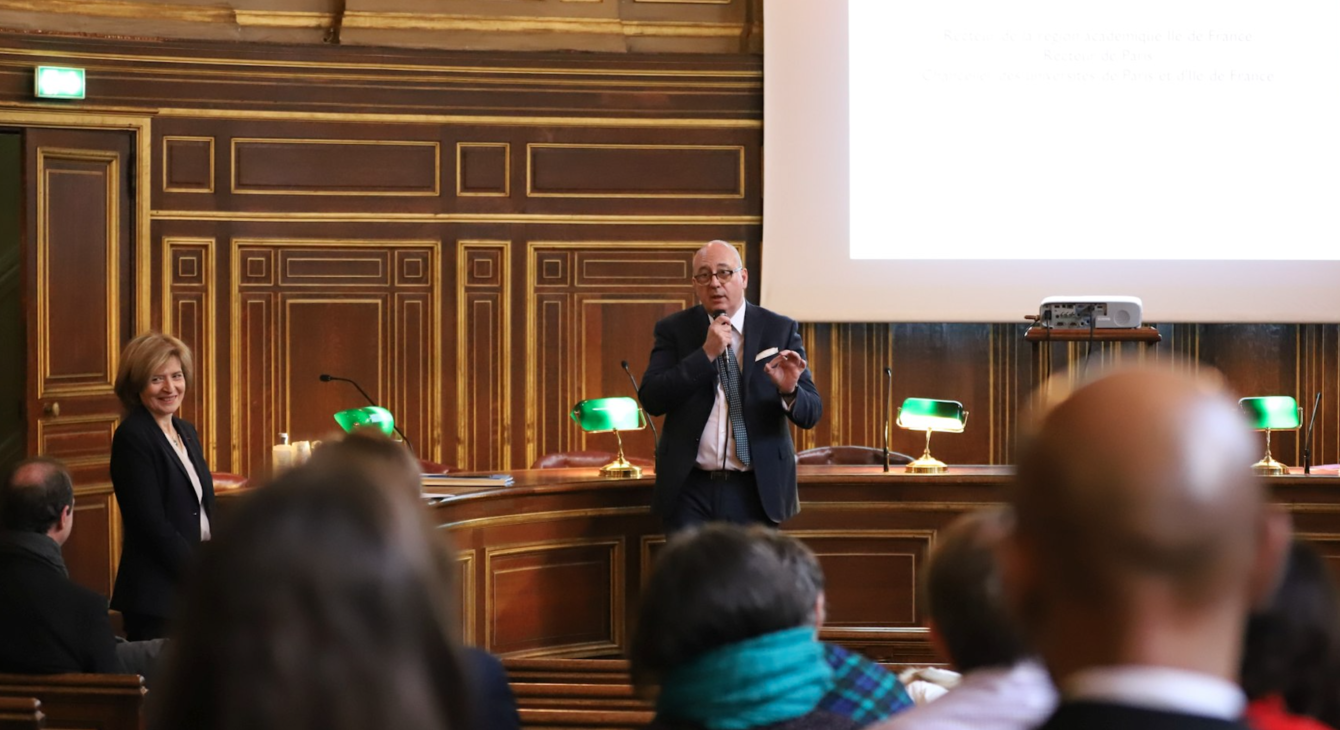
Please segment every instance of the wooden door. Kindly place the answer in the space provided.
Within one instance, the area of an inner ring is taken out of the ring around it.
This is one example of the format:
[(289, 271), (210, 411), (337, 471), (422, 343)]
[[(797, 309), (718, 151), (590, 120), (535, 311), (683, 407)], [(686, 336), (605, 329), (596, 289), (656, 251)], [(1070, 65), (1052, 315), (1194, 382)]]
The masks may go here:
[(131, 137), (128, 132), (31, 129), (24, 133), (25, 253), (25, 298), (28, 353), (26, 418), (28, 452), (61, 458), (72, 471), (76, 488), (75, 529), (63, 552), (73, 579), (109, 596), (120, 548), (119, 515), (114, 502), (108, 469), (112, 435), (123, 413), (113, 389), (121, 348), (130, 336), (133, 294), (132, 176)]

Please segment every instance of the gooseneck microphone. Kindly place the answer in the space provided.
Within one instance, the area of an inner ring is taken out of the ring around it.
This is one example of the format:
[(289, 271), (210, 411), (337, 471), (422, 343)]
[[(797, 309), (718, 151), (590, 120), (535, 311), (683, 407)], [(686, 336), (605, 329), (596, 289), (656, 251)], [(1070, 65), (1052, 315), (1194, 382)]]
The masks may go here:
[(1310, 474), (1312, 454), (1313, 430), (1321, 397), (1321, 392), (1316, 392), (1314, 400), (1314, 404), (1305, 437), (1305, 444), (1303, 452), (1304, 474)]
[[(353, 385), (369, 404), (376, 407), (381, 407), (355, 380), (323, 373), (319, 375), (320, 382), (329, 382), (334, 381), (345, 382)], [(401, 429), (398, 424), (393, 423), (393, 427), (396, 433), (400, 436), (412, 453), (417, 453), (411, 441)]]
[(886, 473), (890, 471), (890, 450), (889, 445), (891, 424), (890, 420), (892, 396), (891, 395), (892, 373), (891, 367), (885, 366), (884, 371), (886, 379), (886, 385), (884, 401), (885, 409), (885, 414), (883, 432), (883, 471)]
[(645, 418), (649, 426), (653, 432), (654, 442), (654, 458), (659, 446), (659, 435), (654, 423), (649, 414), (646, 414), (645, 409), (641, 409), (639, 392), (640, 388), (636, 380), (631, 371), (627, 360), (622, 360), (620, 365), (628, 376), (634, 388), (634, 396), (639, 402), (639, 407), (643, 412)]

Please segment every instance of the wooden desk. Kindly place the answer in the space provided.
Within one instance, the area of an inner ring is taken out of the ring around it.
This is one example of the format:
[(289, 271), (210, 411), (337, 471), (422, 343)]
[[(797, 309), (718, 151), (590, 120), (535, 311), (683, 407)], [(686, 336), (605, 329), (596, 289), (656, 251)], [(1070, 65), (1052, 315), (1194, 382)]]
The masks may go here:
[[(430, 518), (456, 546), (461, 596), (460, 614), (466, 640), (507, 657), (616, 657), (626, 649), (641, 586), (654, 554), (665, 542), (658, 522), (648, 511), (654, 479), (604, 480), (592, 468), (514, 472), (515, 485), (499, 489), (438, 488), (446, 499), (426, 507)], [(888, 663), (934, 663), (916, 598), (918, 574), (939, 529), (964, 512), (1001, 502), (1012, 471), (1009, 467), (954, 466), (944, 475), (907, 475), (896, 469), (885, 475), (878, 466), (803, 466), (799, 468), (801, 511), (784, 529), (806, 541), (819, 555), (827, 577), (828, 620), (822, 635)], [(1274, 498), (1292, 511), (1297, 532), (1316, 543), (1340, 573), (1340, 479), (1334, 470), (1309, 476), (1298, 474), (1266, 478)], [(245, 491), (219, 497), (221, 505), (244, 496)]]
[[(450, 535), (458, 550), (466, 637), (506, 657), (607, 657), (619, 655), (626, 646), (641, 587), (652, 558), (665, 541), (648, 509), (654, 479), (602, 480), (590, 469), (515, 472), (514, 487), (458, 495), (429, 508), (432, 519)], [(823, 637), (863, 651), (877, 659), (901, 664), (934, 662), (916, 599), (918, 573), (939, 529), (965, 511), (1001, 502), (1012, 470), (1006, 467), (962, 466), (942, 475), (883, 474), (878, 467), (800, 467), (801, 513), (784, 528), (804, 540), (818, 553), (826, 574), (829, 615)], [(1276, 500), (1289, 506), (1299, 532), (1312, 540), (1340, 567), (1340, 478), (1334, 473), (1267, 478)]]

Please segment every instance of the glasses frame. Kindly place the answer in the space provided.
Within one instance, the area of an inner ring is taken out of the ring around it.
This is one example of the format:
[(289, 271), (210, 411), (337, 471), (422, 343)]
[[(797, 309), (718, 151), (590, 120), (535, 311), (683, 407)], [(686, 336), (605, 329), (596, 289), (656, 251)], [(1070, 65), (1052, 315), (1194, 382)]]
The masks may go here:
[[(723, 284), (727, 283), (738, 273), (746, 269), (743, 265), (734, 269), (723, 269), (712, 272), (701, 273), (692, 275), (690, 278), (693, 282), (699, 285), (708, 285), (712, 277), (714, 277)], [(698, 277), (708, 277), (700, 281)]]

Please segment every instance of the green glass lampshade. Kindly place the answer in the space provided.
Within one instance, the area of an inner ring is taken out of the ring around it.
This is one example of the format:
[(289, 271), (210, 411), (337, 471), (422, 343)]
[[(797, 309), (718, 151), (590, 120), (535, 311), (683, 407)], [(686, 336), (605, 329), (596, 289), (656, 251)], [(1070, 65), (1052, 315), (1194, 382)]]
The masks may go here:
[(907, 398), (899, 409), (896, 424), (902, 428), (912, 430), (960, 433), (964, 430), (968, 414), (961, 402), (956, 401), (919, 398)]
[(590, 433), (639, 430), (645, 427), (645, 421), (642, 416), (642, 412), (636, 400), (629, 397), (611, 397), (584, 400), (577, 403), (572, 409), (570, 415), (583, 431)]
[(335, 413), (334, 417), (338, 424), (348, 433), (361, 428), (376, 428), (389, 437), (394, 431), (394, 418), (390, 411), (378, 406), (367, 406), (346, 410)]
[(1294, 397), (1288, 396), (1268, 396), (1264, 397), (1249, 397), (1240, 399), (1239, 404), (1251, 427), (1260, 430), (1285, 430), (1296, 429), (1301, 426), (1301, 414)]

